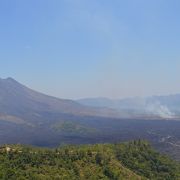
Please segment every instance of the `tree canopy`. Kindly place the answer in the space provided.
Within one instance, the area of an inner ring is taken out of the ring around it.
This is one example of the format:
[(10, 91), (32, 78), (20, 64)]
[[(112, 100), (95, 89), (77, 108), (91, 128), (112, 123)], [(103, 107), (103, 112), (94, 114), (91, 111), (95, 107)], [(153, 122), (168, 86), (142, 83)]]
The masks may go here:
[(23, 180), (27, 179), (38, 180), (85, 180), (83, 179), (97, 180), (101, 179), (106, 180), (137, 180), (151, 179), (154, 180), (176, 180), (180, 179), (180, 168), (179, 163), (175, 162), (169, 158), (156, 152), (146, 141), (139, 140), (120, 144), (101, 144), (77, 146), (66, 146), (54, 149), (37, 148), (18, 145), (9, 145), (0, 148), (0, 179), (9, 180)]

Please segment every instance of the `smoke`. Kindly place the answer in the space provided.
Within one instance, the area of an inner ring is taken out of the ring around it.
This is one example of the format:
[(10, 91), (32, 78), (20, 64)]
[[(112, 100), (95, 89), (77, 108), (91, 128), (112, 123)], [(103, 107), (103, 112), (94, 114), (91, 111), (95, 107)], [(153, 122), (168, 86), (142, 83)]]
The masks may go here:
[(169, 118), (167, 119), (172, 118), (176, 115), (170, 111), (167, 106), (161, 104), (161, 103), (157, 101), (149, 104), (148, 103), (146, 109), (149, 114), (150, 112), (150, 114), (158, 116), (162, 118)]

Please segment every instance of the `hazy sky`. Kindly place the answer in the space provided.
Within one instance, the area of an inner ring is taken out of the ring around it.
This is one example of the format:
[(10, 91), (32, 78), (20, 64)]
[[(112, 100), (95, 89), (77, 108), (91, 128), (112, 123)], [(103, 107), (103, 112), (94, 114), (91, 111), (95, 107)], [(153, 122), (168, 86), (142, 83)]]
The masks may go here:
[(180, 93), (180, 1), (178, 0), (0, 0), (0, 77), (5, 78), (10, 76), (32, 88), (48, 94), (64, 98), (96, 97), (103, 96), (114, 98), (118, 98), (130, 96), (143, 96), (157, 94), (163, 94)]

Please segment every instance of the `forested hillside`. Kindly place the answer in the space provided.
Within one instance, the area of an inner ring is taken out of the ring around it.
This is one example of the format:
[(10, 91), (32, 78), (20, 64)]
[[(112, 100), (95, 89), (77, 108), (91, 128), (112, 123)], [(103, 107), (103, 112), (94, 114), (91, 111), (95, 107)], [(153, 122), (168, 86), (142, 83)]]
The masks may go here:
[(97, 180), (101, 179), (106, 180), (117, 180), (121, 179), (128, 180), (141, 180), (145, 179), (160, 180), (176, 180), (180, 179), (180, 168), (179, 164), (153, 150), (147, 142), (139, 140), (120, 144), (98, 144), (94, 145), (72, 146), (66, 146), (55, 149), (48, 149), (29, 147), (18, 145), (8, 145), (0, 147), (0, 179), (9, 180), (13, 179), (24, 180), (24, 179), (41, 180), (82, 180), (86, 179)]

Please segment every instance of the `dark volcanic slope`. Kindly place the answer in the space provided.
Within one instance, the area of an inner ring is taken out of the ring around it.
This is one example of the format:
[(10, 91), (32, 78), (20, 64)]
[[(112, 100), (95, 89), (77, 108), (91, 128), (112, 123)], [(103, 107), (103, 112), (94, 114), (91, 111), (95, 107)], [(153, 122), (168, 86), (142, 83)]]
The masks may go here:
[(60, 99), (49, 96), (43, 94), (30, 89), (19, 83), (13, 79), (12, 78), (9, 78), (5, 79), (0, 79), (0, 119), (2, 120), (18, 122), (19, 123), (23, 123), (23, 121), (30, 122), (28, 121), (32, 122), (38, 120), (38, 121), (43, 120), (45, 115), (50, 114), (69, 114), (78, 115), (83, 116), (81, 115), (94, 116), (117, 116), (116, 112), (110, 109), (106, 108), (93, 108), (81, 105), (75, 101), (69, 100)]

